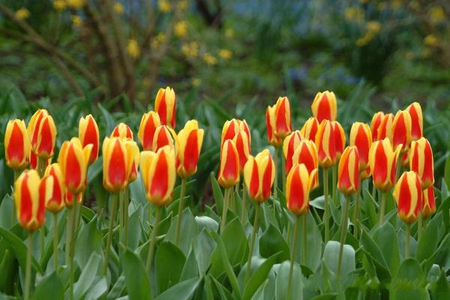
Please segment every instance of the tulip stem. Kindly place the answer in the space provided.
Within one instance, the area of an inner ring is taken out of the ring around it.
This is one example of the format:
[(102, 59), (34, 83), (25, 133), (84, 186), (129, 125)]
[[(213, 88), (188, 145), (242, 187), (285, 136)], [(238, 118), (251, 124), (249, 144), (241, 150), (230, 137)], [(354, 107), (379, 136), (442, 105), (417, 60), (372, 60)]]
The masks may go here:
[(386, 203), (386, 192), (381, 192), (381, 201), (379, 214), (379, 219), (380, 227), (383, 224), (384, 220), (385, 209)]
[(128, 185), (124, 191), (124, 212), (123, 210), (124, 218), (124, 230), (125, 234), (124, 241), (126, 247), (128, 247), (129, 227), (129, 205), (130, 201), (129, 194), (129, 187)]
[(54, 232), (53, 247), (54, 268), (55, 271), (57, 271), (58, 265), (58, 239), (59, 235), (58, 224), (58, 217), (56, 213), (52, 213), (53, 217), (54, 229), (53, 227)]
[(290, 267), (288, 281), (287, 295), (286, 299), (289, 300), (291, 299), (292, 279), (294, 266), (295, 262), (295, 258), (297, 247), (297, 243), (299, 230), (300, 224), (300, 216), (297, 216), (295, 222), (294, 232), (292, 248), (291, 254)]
[(303, 240), (302, 247), (303, 247), (302, 252), (302, 264), (306, 266), (307, 262), (307, 214), (304, 214), (302, 217), (303, 224), (302, 233), (302, 242)]
[(337, 170), (338, 166), (337, 164), (333, 166), (331, 171), (332, 173), (332, 188), (331, 197), (335, 205), (336, 203), (336, 208), (340, 204), (339, 197), (336, 197), (337, 176)]
[(229, 194), (232, 188), (231, 186), (230, 188), (226, 188), (224, 194), (225, 192), (224, 197), (223, 208), (221, 224), (220, 233), (222, 234), (224, 230), (226, 223), (226, 219), (228, 207), (229, 201)]
[(119, 200), (119, 209), (118, 213), (119, 217), (119, 241), (124, 244), (124, 207), (123, 194), (123, 190), (122, 190), (118, 192)]
[(350, 198), (351, 197), (347, 195), (345, 201), (345, 205), (342, 218), (341, 234), (340, 241), (340, 246), (338, 260), (337, 273), (337, 277), (340, 278), (341, 276), (341, 270), (343, 253), (344, 243), (345, 243), (347, 230), (348, 213)]
[(247, 268), (245, 275), (244, 284), (248, 281), (250, 273), (251, 267), (252, 258), (256, 235), (257, 235), (259, 224), (259, 220), (260, 208), (261, 204), (260, 203), (256, 203), (255, 210), (255, 216), (254, 220), (253, 227), (250, 244), (249, 255), (248, 259)]
[(324, 186), (324, 196), (325, 200), (324, 215), (325, 237), (325, 244), (328, 242), (329, 238), (329, 216), (328, 193), (328, 168), (325, 168), (324, 170), (323, 168)]
[(65, 259), (69, 270), (69, 299), (73, 299), (73, 293), (74, 275), (73, 264), (72, 247), (74, 232), (74, 230), (75, 208), (74, 206), (68, 208), (67, 212), (66, 223), (66, 242), (65, 247), (66, 255)]
[(281, 155), (282, 174), (282, 189), (284, 195), (286, 192), (286, 160), (284, 156), (283, 151), (280, 151)]
[(241, 217), (241, 221), (244, 227), (247, 221), (247, 209), (246, 204), (247, 188), (244, 182), (243, 181), (242, 196), (242, 202)]
[[(358, 239), (359, 235), (359, 207), (361, 195), (360, 194), (360, 190), (359, 190), (355, 193), (357, 193), (357, 196), (354, 207), (353, 215), (354, 233), (353, 231), (354, 237)], [(361, 186), (361, 182), (360, 180), (359, 186)]]
[(409, 258), (410, 252), (410, 242), (411, 232), (411, 228), (410, 224), (406, 224), (407, 228), (406, 236), (405, 247), (405, 259)]
[(154, 254), (154, 250), (156, 243), (157, 232), (158, 230), (159, 224), (161, 217), (162, 208), (158, 206), (156, 208), (156, 212), (154, 224), (148, 254), (146, 265), (146, 272), (150, 274)]
[(417, 234), (418, 242), (421, 238), (422, 234), (423, 227), (424, 229), (423, 215), (421, 211), (419, 211), (418, 221), (418, 225)]
[(180, 236), (180, 232), (182, 220), (183, 210), (183, 200), (185, 195), (186, 189), (186, 178), (182, 178), (181, 185), (180, 197), (179, 202), (178, 213), (178, 217), (176, 231), (176, 244), (178, 247)]
[(24, 300), (28, 300), (30, 295), (31, 275), (31, 267), (32, 253), (34, 238), (34, 232), (29, 232), (29, 237), (27, 253), (26, 268), (25, 279), (25, 283)]
[(103, 269), (103, 275), (106, 276), (107, 274), (109, 258), (109, 254), (111, 246), (113, 234), (113, 229), (117, 213), (119, 195), (115, 194), (112, 195), (113, 199), (112, 206), (111, 210), (109, 227), (108, 231), (107, 244), (105, 250), (105, 259)]

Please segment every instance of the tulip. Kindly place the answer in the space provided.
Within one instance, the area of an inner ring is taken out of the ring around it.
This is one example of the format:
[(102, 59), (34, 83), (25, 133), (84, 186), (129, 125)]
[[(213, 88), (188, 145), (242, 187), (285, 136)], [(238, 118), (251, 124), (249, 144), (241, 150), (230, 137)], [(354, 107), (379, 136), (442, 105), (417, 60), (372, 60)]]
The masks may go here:
[(391, 141), (393, 140), (393, 134), (392, 129), (394, 118), (394, 114), (390, 113), (383, 116), (377, 130), (377, 136), (376, 140), (382, 140), (386, 138), (388, 138), (390, 142)]
[(83, 193), (79, 193), (75, 195), (71, 192), (66, 190), (65, 205), (65, 207), (70, 209), (74, 207), (76, 203), (77, 204), (81, 204), (83, 199)]
[(432, 149), (430, 144), (428, 140), (423, 137), (411, 143), (411, 147), (409, 155), (409, 162), (410, 170), (414, 171), (418, 174), (421, 181), (422, 189), (426, 189), (434, 184), (434, 162)]
[(65, 206), (66, 192), (66, 188), (62, 171), (59, 163), (53, 163), (47, 167), (45, 171), (44, 176), (53, 176), (53, 192), (51, 197), (47, 199), (45, 206), (47, 210), (53, 213), (57, 213), (61, 211)]
[(90, 114), (85, 117), (82, 117), (79, 122), (79, 138), (82, 144), (83, 148), (92, 143), (92, 151), (89, 160), (89, 164), (93, 163), (98, 159), (99, 145), (99, 131), (98, 126), (93, 116)]
[(309, 194), (314, 181), (315, 175), (317, 173), (317, 169), (315, 169), (310, 173), (307, 168), (304, 164), (295, 164), (288, 173), (286, 183), (286, 197), (287, 207), (294, 215), (298, 216), (306, 214), (309, 209)]
[(293, 155), (295, 151), (299, 146), (300, 142), (304, 139), (303, 138), (300, 132), (300, 131), (296, 130), (297, 131), (294, 131), (286, 137), (283, 143), (283, 152), (285, 159), (286, 172), (288, 173), (292, 167), (293, 163)]
[(176, 122), (176, 98), (174, 90), (170, 87), (166, 87), (166, 89), (160, 88), (155, 99), (155, 110), (158, 114), (160, 118), (161, 124), (166, 125), (175, 130)]
[(396, 114), (392, 126), (392, 143), (394, 148), (401, 145), (401, 153), (405, 153), (409, 150), (411, 141), (411, 117), (408, 111), (404, 110), (405, 111), (399, 110)]
[(336, 136), (335, 131), (331, 122), (327, 120), (325, 120), (320, 123), (316, 137), (315, 143), (318, 151), (318, 155), (319, 161), (320, 166), (326, 169), (336, 164), (337, 160), (336, 145)]
[(233, 140), (236, 146), (237, 151), (238, 151), (240, 166), (240, 172), (243, 172), (244, 166), (247, 161), (251, 151), (250, 144), (250, 138), (247, 133), (246, 131), (239, 131), (236, 135)]
[(4, 141), (6, 165), (11, 168), (15, 171), (20, 171), (26, 168), (28, 164), (31, 150), (31, 145), (28, 133), (24, 121), (16, 119), (14, 120), (9, 120), (6, 128)]
[(277, 147), (281, 146), (284, 139), (288, 134), (292, 132), (291, 110), (289, 101), (287, 97), (279, 97), (275, 105), (273, 106), (268, 106), (266, 110), (266, 116), (267, 134), (269, 143), (274, 146)]
[(320, 124), (317, 119), (318, 118), (312, 117), (310, 117), (304, 124), (300, 131), (301, 133), (304, 138), (312, 141), (315, 142), (316, 135)]
[(423, 192), (423, 196), (422, 213), (422, 217), (426, 219), (436, 212), (436, 205), (435, 198), (434, 187), (433, 185), (426, 188)]
[(249, 128), (247, 122), (244, 120), (234, 119), (228, 120), (224, 123), (222, 130), (221, 139), (221, 148), (226, 139), (234, 139), (235, 137), (239, 132), (243, 131), (247, 134), (248, 140), (248, 148), (251, 149), (251, 137)]
[(153, 141), (155, 133), (157, 127), (161, 125), (160, 117), (155, 111), (150, 111), (142, 116), (138, 133), (138, 138), (144, 150), (153, 150)]
[(155, 133), (154, 133), (152, 149), (151, 151), (155, 152), (159, 149), (165, 146), (169, 146), (173, 148), (174, 146), (173, 135), (175, 136), (176, 135), (171, 128), (165, 125), (160, 125), (155, 129)]
[(250, 197), (257, 203), (261, 203), (265, 201), (270, 197), (271, 191), (272, 186), (275, 178), (275, 165), (273, 160), (268, 149), (266, 149), (256, 155), (256, 157), (249, 156), (248, 160), (244, 168), (244, 180), (249, 192)]
[(36, 154), (40, 158), (44, 160), (51, 158), (54, 154), (54, 150), (56, 142), (56, 137), (57, 133), (55, 124), (53, 119), (48, 113), (46, 109), (40, 109), (32, 116), (28, 125), (28, 132), (30, 136), (32, 149)]
[(337, 106), (335, 94), (332, 92), (326, 91), (317, 93), (311, 107), (314, 118), (315, 116), (318, 120), (320, 124), (323, 120), (335, 121), (337, 113)]
[(341, 155), (344, 150), (346, 143), (346, 139), (344, 130), (340, 123), (336, 121), (332, 121), (331, 123), (334, 131), (335, 140), (336, 148), (336, 158), (338, 162), (341, 156)]
[(385, 115), (384, 112), (380, 111), (373, 115), (371, 122), (371, 131), (372, 141), (378, 140), (378, 130)]
[(358, 150), (359, 156), (359, 164), (360, 168), (359, 169), (360, 173), (365, 172), (369, 166), (369, 151), (372, 144), (372, 137), (371, 130), (368, 124), (363, 123), (359, 122), (354, 122), (351, 128), (350, 135), (350, 140), (349, 144), (352, 146), (356, 146)]
[(359, 172), (360, 172), (359, 163), (360, 159), (358, 150), (356, 146), (348, 146), (344, 151), (340, 160), (338, 168), (338, 189), (345, 195), (351, 195), (355, 193), (359, 190), (359, 181), (360, 183)]
[[(304, 164), (307, 169), (310, 175), (314, 170), (318, 169), (318, 158), (317, 149), (314, 142), (309, 140), (303, 139), (299, 144), (294, 153), (292, 157), (293, 165), (298, 164)], [(315, 172), (315, 176), (314, 176), (312, 185), (311, 186), (311, 190), (317, 188), (319, 184), (318, 177), (318, 172)]]
[(132, 183), (133, 182), (137, 179), (138, 175), (138, 169), (140, 157), (140, 150), (136, 142), (132, 141), (126, 141), (125, 144), (127, 151), (127, 157), (128, 163), (131, 163), (131, 168), (129, 169), (128, 178), (128, 184)]
[(373, 179), (373, 183), (375, 187), (384, 192), (386, 192), (392, 188), (395, 183), (396, 172), (396, 168), (398, 157), (400, 151), (400, 147), (393, 149), (389, 140), (390, 139), (385, 138), (384, 140), (378, 141), (373, 142), (369, 152), (369, 163)]
[(240, 167), (239, 160), (239, 155), (236, 148), (235, 143), (231, 140), (226, 140), (221, 150), (220, 161), (220, 165), (218, 177), (218, 182), (222, 187), (227, 188), (234, 186), (239, 182), (240, 178), (239, 165)]
[(77, 138), (73, 138), (69, 141), (65, 141), (62, 145), (59, 154), (58, 159), (64, 178), (65, 183), (68, 190), (69, 191), (74, 194), (78, 194), (83, 192), (86, 186), (88, 164), (93, 146), (92, 144), (82, 147), (81, 141)]
[(421, 207), (423, 196), (420, 180), (419, 176), (413, 170), (408, 172), (404, 172), (396, 184), (394, 190), (393, 195), (397, 203), (398, 209), (398, 215), (401, 220), (408, 224), (411, 224), (419, 218), (419, 214)]
[(156, 152), (148, 151), (144, 151), (141, 153), (140, 164), (141, 171), (147, 198), (149, 202), (159, 207), (166, 206), (170, 203), (176, 178), (176, 174), (175, 153), (173, 148), (169, 146), (164, 146)]
[(114, 129), (111, 134), (110, 137), (110, 138), (117, 137), (122, 139), (133, 140), (133, 133), (131, 129), (127, 124), (123, 123), (119, 123)]
[(411, 117), (411, 140), (413, 141), (417, 140), (423, 136), (423, 118), (422, 109), (419, 103), (418, 102), (414, 102), (406, 108), (406, 111), (408, 111)]
[(204, 130), (198, 128), (198, 122), (195, 120), (189, 120), (185, 125), (183, 129), (178, 133), (177, 138), (177, 171), (178, 175), (182, 178), (187, 178), (191, 176), (196, 172), (197, 168), (197, 164), (202, 146), (204, 134)]

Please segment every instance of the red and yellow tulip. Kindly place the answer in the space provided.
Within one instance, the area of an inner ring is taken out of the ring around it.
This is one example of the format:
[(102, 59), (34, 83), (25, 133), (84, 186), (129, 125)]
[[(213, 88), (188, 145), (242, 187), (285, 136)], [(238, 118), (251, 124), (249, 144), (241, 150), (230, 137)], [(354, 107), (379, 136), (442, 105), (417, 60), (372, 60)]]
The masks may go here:
[(236, 147), (239, 154), (240, 167), (241, 173), (247, 160), (247, 159), (251, 152), (251, 140), (250, 131), (248, 125), (245, 120), (241, 120), (232, 118), (234, 119), (226, 121), (222, 129), (221, 142), (221, 148), (226, 140), (231, 138), (234, 142)]
[(166, 125), (159, 125), (155, 130), (153, 138), (153, 144), (151, 150), (151, 151), (155, 152), (159, 149), (165, 146), (167, 146), (174, 147), (174, 143), (173, 136), (175, 136), (175, 134), (172, 129)]
[(423, 192), (423, 196), (422, 213), (423, 218), (428, 218), (433, 214), (436, 212), (436, 203), (435, 199), (434, 186), (432, 185), (424, 190)]
[(268, 149), (266, 149), (254, 156), (249, 156), (244, 168), (244, 180), (247, 187), (250, 196), (255, 202), (260, 203), (264, 202), (270, 197), (271, 191), (272, 186), (275, 178), (275, 165), (273, 160)]
[(266, 112), (267, 138), (270, 144), (276, 147), (281, 146), (285, 137), (292, 132), (291, 110), (289, 101), (287, 97), (279, 97), (275, 105), (267, 107)]
[(297, 131), (294, 131), (285, 138), (283, 144), (283, 152), (285, 159), (286, 172), (289, 172), (292, 167), (293, 163), (293, 155), (295, 151), (299, 146), (300, 142), (304, 139), (303, 138), (299, 130), (295, 130)]
[(411, 140), (413, 141), (417, 140), (423, 136), (423, 118), (422, 109), (419, 103), (418, 102), (414, 102), (406, 108), (406, 111), (408, 111), (411, 117)]
[(32, 149), (38, 157), (45, 160), (50, 158), (54, 155), (54, 151), (56, 142), (56, 137), (57, 133), (55, 124), (53, 119), (46, 109), (40, 109), (32, 116), (28, 125), (28, 132), (31, 139), (31, 145)]
[(313, 116), (317, 118), (319, 123), (324, 120), (335, 121), (337, 113), (337, 106), (336, 97), (333, 92), (326, 91), (324, 92), (319, 92), (317, 93), (313, 102), (311, 106), (311, 111), (312, 109)]
[(169, 146), (164, 146), (156, 152), (150, 151), (144, 151), (141, 153), (140, 164), (141, 171), (147, 198), (149, 202), (159, 207), (168, 205), (171, 200), (176, 178), (176, 171), (175, 152), (173, 148)]
[(420, 182), (420, 178), (418, 177), (417, 173), (413, 171), (404, 172), (396, 184), (393, 193), (393, 195), (397, 203), (398, 209), (398, 215), (401, 220), (408, 224), (412, 223), (418, 219), (422, 204), (423, 200), (423, 194)]
[(123, 123), (119, 123), (114, 129), (111, 134), (110, 137), (111, 138), (115, 137), (123, 139), (132, 140), (133, 140), (133, 133), (131, 129), (127, 124)]
[(65, 207), (66, 195), (66, 188), (62, 171), (59, 163), (53, 163), (46, 168), (45, 172), (44, 177), (51, 176), (53, 177), (53, 189), (52, 187), (53, 192), (51, 197), (47, 199), (45, 204), (45, 208), (49, 211), (53, 213), (57, 213), (61, 211)]
[(161, 125), (160, 117), (155, 111), (150, 111), (142, 116), (138, 133), (138, 138), (144, 150), (153, 150), (153, 141), (155, 133), (157, 127)]
[(409, 162), (410, 170), (414, 171), (418, 174), (421, 181), (422, 189), (426, 189), (434, 184), (434, 165), (433, 152), (430, 144), (428, 140), (423, 137), (411, 143), (411, 148), (409, 154)]
[(399, 110), (396, 114), (393, 121), (392, 128), (392, 143), (394, 148), (401, 145), (401, 153), (405, 153), (409, 150), (411, 141), (411, 117), (408, 111), (404, 110)]
[(341, 155), (345, 148), (346, 144), (346, 138), (344, 130), (342, 126), (339, 122), (335, 121), (331, 121), (332, 126), (334, 131), (334, 136), (336, 148), (336, 158), (338, 162), (341, 156)]
[(355, 193), (359, 190), (360, 178), (360, 169), (359, 165), (360, 159), (358, 150), (356, 146), (347, 146), (341, 156), (338, 168), (338, 189), (345, 195), (351, 195)]
[(93, 163), (98, 159), (99, 147), (99, 140), (100, 136), (98, 127), (97, 123), (94, 118), (91, 114), (90, 114), (85, 117), (82, 117), (79, 122), (79, 138), (81, 142), (83, 147), (87, 146), (88, 144), (92, 144), (92, 149), (91, 154), (89, 160), (89, 164)]
[(198, 122), (195, 120), (191, 120), (185, 123), (185, 127), (178, 133), (176, 141), (177, 141), (176, 146), (177, 158), (176, 163), (177, 171), (178, 175), (182, 178), (187, 178), (191, 176), (195, 173), (197, 169), (197, 165), (202, 146), (204, 134), (204, 130), (198, 128)]
[(371, 130), (372, 141), (378, 140), (378, 129), (380, 126), (385, 114), (381, 111), (379, 111), (373, 115), (370, 126)]
[[(304, 164), (307, 169), (309, 174), (312, 174), (313, 171), (318, 169), (319, 162), (318, 161), (318, 154), (316, 146), (314, 142), (309, 140), (303, 139), (299, 144), (294, 153), (292, 157), (293, 165), (300, 164)], [(318, 172), (315, 171), (313, 181), (311, 185), (311, 190), (317, 188), (319, 184), (318, 176)], [(288, 172), (291, 170), (287, 171)]]
[(6, 165), (11, 168), (15, 171), (19, 171), (25, 169), (29, 163), (29, 159), (31, 150), (31, 145), (28, 133), (24, 121), (16, 119), (8, 121), (6, 128), (4, 141)]
[(220, 159), (220, 166), (218, 176), (218, 182), (222, 187), (227, 188), (231, 187), (239, 183), (240, 177), (240, 173), (239, 154), (235, 145), (234, 141), (230, 140), (226, 140), (223, 145), (221, 150)]
[(298, 216), (306, 214), (309, 209), (309, 196), (314, 179), (316, 177), (317, 169), (315, 169), (310, 174), (304, 164), (295, 164), (288, 173), (286, 181), (286, 200), (288, 209), (295, 215)]
[[(367, 172), (366, 170), (369, 168), (369, 151), (372, 144), (372, 138), (371, 129), (368, 124), (363, 123), (359, 122), (352, 123), (352, 126), (350, 132), (350, 139), (349, 144), (352, 146), (356, 146), (358, 150), (359, 156), (359, 160), (360, 174), (366, 176)], [(370, 168), (369, 173), (370, 175)]]
[(395, 183), (396, 175), (396, 170), (397, 162), (400, 150), (400, 147), (393, 149), (391, 143), (387, 137), (385, 139), (378, 141), (373, 142), (369, 152), (369, 164), (372, 175), (373, 181), (374, 186), (380, 190), (385, 192), (391, 189)]
[(394, 115), (392, 113), (388, 113), (383, 116), (377, 130), (377, 135), (376, 140), (382, 140), (386, 138), (388, 138), (392, 143), (393, 137), (393, 133), (392, 128), (394, 119)]
[(158, 114), (160, 118), (161, 124), (166, 125), (175, 130), (176, 122), (176, 96), (174, 90), (169, 87), (164, 88), (166, 89), (160, 88), (155, 99), (155, 110)]
[(301, 133), (304, 138), (312, 141), (315, 142), (316, 135), (320, 124), (317, 119), (318, 118), (312, 117), (310, 117), (304, 124), (300, 131)]
[(320, 123), (318, 130), (315, 141), (316, 147), (318, 151), (318, 157), (320, 166), (324, 168), (329, 168), (336, 164), (337, 160), (336, 141), (336, 136), (335, 131), (331, 122), (332, 121), (324, 120)]

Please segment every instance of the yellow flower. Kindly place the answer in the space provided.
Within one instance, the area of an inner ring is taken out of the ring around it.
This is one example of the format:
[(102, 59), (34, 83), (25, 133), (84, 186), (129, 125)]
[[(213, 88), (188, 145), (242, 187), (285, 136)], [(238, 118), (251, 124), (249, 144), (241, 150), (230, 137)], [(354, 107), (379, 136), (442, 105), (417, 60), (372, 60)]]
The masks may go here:
[(204, 53), (203, 56), (203, 60), (204, 60), (206, 64), (211, 66), (216, 64), (217, 62), (217, 61), (216, 57), (215, 57), (209, 53)]
[(431, 22), (434, 23), (439, 23), (445, 21), (446, 19), (445, 13), (442, 7), (438, 5), (431, 7), (431, 8), (429, 12)]
[(433, 47), (438, 45), (439, 43), (439, 41), (437, 37), (431, 34), (430, 34), (426, 36), (423, 41), (424, 45)]
[(167, 13), (171, 11), (171, 3), (170, 5), (169, 1), (165, 0), (161, 0), (159, 1), (158, 2), (158, 6), (159, 10), (163, 13)]
[(65, 1), (67, 6), (73, 9), (79, 9), (83, 7), (85, 3), (85, 0), (67, 0)]
[(403, 3), (403, 1), (401, 0), (393, 0), (392, 3), (393, 10), (394, 9), (398, 9), (402, 7)]
[(30, 14), (29, 10), (23, 7), (22, 8), (16, 11), (15, 14), (15, 18), (17, 18), (19, 20), (23, 20), (27, 19), (30, 15)]
[(136, 58), (140, 56), (140, 51), (138, 43), (136, 39), (129, 39), (127, 47), (127, 52), (132, 58)]
[(122, 15), (124, 13), (124, 9), (123, 5), (119, 2), (115, 2), (113, 6), (113, 9), (117, 14)]
[(375, 21), (369, 21), (367, 24), (367, 29), (368, 31), (373, 33), (377, 33), (379, 32), (381, 28), (381, 24), (379, 22)]
[(431, 54), (431, 50), (430, 48), (426, 48), (422, 50), (421, 55), (422, 58), (429, 58)]
[(231, 29), (226, 29), (225, 32), (225, 37), (228, 38), (233, 38), (234, 36), (234, 31)]
[(193, 86), (195, 87), (200, 85), (201, 84), (201, 80), (198, 78), (193, 78), (192, 81), (192, 86)]
[(165, 35), (163, 33), (159, 33), (152, 41), (151, 46), (153, 49), (157, 49), (161, 45), (165, 38)]
[(387, 3), (385, 2), (379, 2), (377, 7), (379, 11), (383, 11), (386, 10), (387, 6)]
[(56, 0), (53, 2), (53, 6), (55, 10), (62, 10), (66, 8), (66, 4), (64, 0)]
[(175, 36), (179, 37), (183, 37), (186, 36), (187, 32), (187, 25), (185, 21), (180, 21), (176, 23), (175, 26), (174, 30)]
[(219, 57), (223, 58), (224, 59), (230, 59), (232, 56), (232, 52), (230, 50), (226, 49), (220, 49), (219, 52)]
[(83, 21), (81, 17), (77, 15), (72, 15), (71, 18), (72, 21), (74, 26), (79, 27), (83, 24)]
[(179, 2), (178, 7), (179, 9), (183, 11), (184, 10), (188, 7), (188, 2), (187, 0), (183, 0)]
[(358, 22), (364, 20), (364, 11), (359, 7), (350, 7), (346, 9), (345, 8), (344, 15), (346, 20), (349, 21), (354, 21)]
[(183, 54), (187, 57), (193, 58), (198, 56), (199, 48), (198, 43), (196, 42), (190, 42), (192, 43), (184, 44), (182, 45), (181, 49)]

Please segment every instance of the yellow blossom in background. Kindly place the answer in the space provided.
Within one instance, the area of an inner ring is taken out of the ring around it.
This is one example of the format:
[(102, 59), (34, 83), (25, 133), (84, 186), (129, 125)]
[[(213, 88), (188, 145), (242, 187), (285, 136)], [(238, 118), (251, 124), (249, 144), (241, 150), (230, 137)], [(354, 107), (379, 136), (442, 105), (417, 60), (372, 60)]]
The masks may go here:
[(181, 0), (183, 1), (179, 1), (178, 6), (178, 8), (182, 11), (187, 9), (188, 5), (188, 0)]
[(199, 47), (198, 43), (194, 41), (195, 42), (192, 42), (185, 44), (182, 45), (181, 50), (182, 52), (185, 56), (190, 58), (197, 57), (199, 52)]
[(211, 66), (216, 64), (217, 62), (217, 58), (212, 55), (211, 54), (206, 52), (205, 54), (204, 52), (202, 59), (203, 57), (203, 59), (206, 64)]
[(230, 59), (232, 56), (232, 52), (230, 50), (226, 49), (220, 49), (219, 52), (219, 57), (221, 57), (223, 59)]
[(225, 32), (225, 37), (228, 38), (233, 38), (234, 36), (234, 31), (231, 29), (226, 29)]
[(413, 60), (415, 55), (414, 54), (412, 51), (408, 51), (406, 54), (406, 58), (409, 60)]
[(375, 21), (369, 21), (366, 26), (366, 31), (363, 37), (359, 38), (356, 42), (356, 44), (359, 48), (366, 45), (372, 41), (374, 37), (378, 34), (381, 29), (381, 25), (379, 22)]
[(175, 36), (179, 37), (183, 37), (186, 36), (187, 32), (187, 25), (185, 21), (178, 21), (175, 25), (174, 30)]
[(431, 55), (431, 50), (430, 48), (426, 48), (422, 50), (421, 55), (422, 58), (429, 58)]
[(127, 47), (126, 49), (129, 56), (133, 58), (136, 58), (140, 56), (140, 51), (138, 43), (136, 39), (130, 39), (129, 38)]
[(18, 20), (23, 20), (27, 19), (30, 15), (30, 14), (29, 10), (25, 8), (22, 8), (18, 10), (15, 13), (15, 18), (20, 19)]
[(160, 47), (160, 46), (163, 42), (165, 38), (165, 35), (163, 33), (159, 33), (152, 41), (151, 45), (152, 49), (156, 49)]
[(171, 5), (169, 1), (167, 0), (159, 0), (158, 2), (158, 6), (159, 10), (163, 13), (167, 13), (171, 11)]
[(198, 78), (193, 78), (191, 83), (193, 84), (191, 85), (195, 87), (200, 85), (201, 84), (201, 80)]
[(426, 36), (423, 41), (424, 45), (433, 47), (438, 45), (439, 43), (439, 41), (437, 37), (431, 34), (430, 34)]
[(445, 12), (443, 8), (441, 6), (437, 5), (438, 6), (432, 6), (429, 11), (429, 14), (431, 22), (435, 24), (438, 23), (442, 22), (446, 20)]
[(64, 10), (66, 8), (66, 4), (64, 0), (56, 0), (53, 2), (53, 6), (55, 10)]
[(367, 30), (371, 32), (376, 34), (377, 33), (379, 32), (381, 28), (381, 24), (379, 22), (375, 21), (369, 21), (367, 24)]
[(350, 8), (346, 8), (344, 12), (344, 16), (347, 21), (354, 21), (359, 22), (363, 20), (364, 20), (364, 11), (359, 7), (348, 7)]
[(67, 7), (69, 7), (73, 9), (81, 9), (85, 4), (85, 0), (65, 0)]
[(72, 15), (71, 18), (72, 22), (74, 26), (79, 27), (83, 24), (83, 21), (81, 17), (77, 15)]
[(114, 12), (120, 15), (122, 15), (124, 13), (124, 9), (123, 5), (119, 2), (115, 2), (113, 6), (113, 8)]

